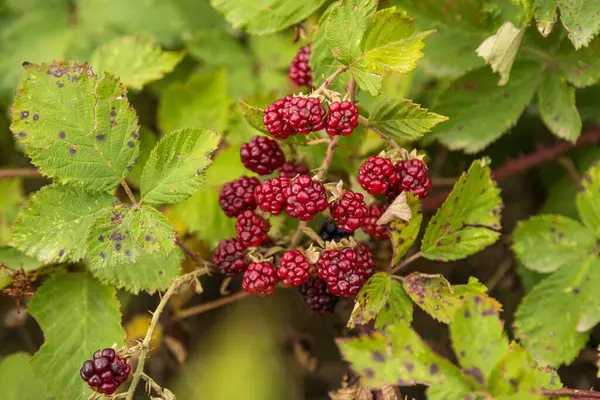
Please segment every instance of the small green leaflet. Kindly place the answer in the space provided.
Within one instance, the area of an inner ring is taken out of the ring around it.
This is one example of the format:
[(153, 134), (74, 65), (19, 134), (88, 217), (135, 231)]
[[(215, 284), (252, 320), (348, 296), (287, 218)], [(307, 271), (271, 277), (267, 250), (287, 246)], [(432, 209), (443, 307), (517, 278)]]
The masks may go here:
[(192, 36), (186, 38), (186, 45), (191, 55), (200, 59), (204, 62), (217, 66), (223, 66), (234, 67), (253, 62), (251, 57), (246, 48), (242, 45), (241, 41), (232, 34), (227, 31), (220, 29), (211, 29), (197, 32)]
[(140, 149), (137, 163), (127, 178), (128, 183), (133, 185), (139, 189), (143, 169), (149, 157), (157, 142), (157, 138), (156, 133), (144, 126), (141, 126), (139, 133)]
[(544, 36), (548, 36), (551, 32), (558, 18), (557, 13), (557, 0), (534, 0), (534, 14), (536, 21), (538, 31)]
[(558, 215), (545, 214), (536, 216), (524, 221), (519, 221), (513, 236), (513, 250), (525, 267), (531, 270), (545, 273), (552, 272), (566, 265), (581, 259), (585, 256), (594, 252), (597, 239), (593, 232), (572, 219)]
[(569, 33), (569, 38), (576, 49), (587, 46), (600, 30), (600, 15), (597, 14), (600, 9), (600, 0), (560, 0), (558, 3), (563, 24)]
[(538, 105), (542, 119), (550, 131), (558, 137), (574, 143), (581, 134), (582, 124), (581, 118), (575, 104), (575, 89), (568, 86), (564, 79), (560, 76), (546, 70), (542, 83), (538, 92)]
[(561, 46), (560, 50), (556, 56), (556, 60), (560, 71), (568, 82), (578, 88), (583, 88), (592, 85), (600, 80), (600, 57), (597, 56), (600, 51), (600, 38), (595, 38), (588, 46), (577, 51), (567, 42)]
[(448, 118), (434, 113), (427, 110), (407, 99), (385, 97), (376, 102), (371, 109), (369, 115), (368, 123), (370, 127), (377, 129), (391, 136), (399, 139), (403, 141), (412, 141), (417, 140), (439, 123), (447, 120)]
[(579, 215), (583, 223), (591, 230), (595, 232), (596, 237), (600, 238), (600, 163), (597, 162), (583, 174), (581, 184), (581, 189), (577, 195), (576, 199)]
[(260, 132), (264, 134), (269, 134), (267, 129), (263, 122), (264, 111), (260, 108), (252, 106), (244, 101), (239, 99), (239, 104), (243, 112), (243, 115), (246, 121), (251, 127)]
[(363, 325), (371, 320), (375, 319), (375, 328), (380, 329), (390, 325), (401, 324), (411, 325), (413, 314), (413, 307), (412, 302), (405, 292), (400, 282), (396, 281), (387, 273), (380, 272), (372, 276), (364, 285), (356, 298), (354, 308), (347, 325), (349, 328), (353, 328), (357, 325)]
[(24, 353), (14, 353), (3, 358), (0, 364), (0, 382), (2, 382), (2, 400), (45, 400), (50, 397), (45, 386), (45, 382), (41, 380), (39, 376), (36, 376), (30, 364), (31, 355)]
[(222, 137), (213, 131), (194, 128), (187, 128), (170, 133), (161, 139), (153, 150), (143, 171), (141, 179), (141, 189), (142, 201), (151, 204), (171, 204), (180, 202), (188, 198), (201, 188), (204, 180), (204, 171), (210, 165), (212, 152), (216, 150)]
[(437, 113), (447, 116), (449, 120), (435, 127), (430, 135), (449, 147), (453, 150), (463, 150), (468, 153), (475, 153), (481, 151), (496, 140), (512, 126), (516, 123), (525, 108), (529, 104), (539, 85), (541, 78), (541, 70), (539, 64), (516, 62), (511, 70), (511, 79), (507, 84), (501, 87), (497, 85), (497, 76), (486, 67), (477, 69), (458, 79), (439, 97), (434, 108)]
[(300, 2), (296, 0), (211, 0), (211, 5), (224, 15), (225, 19), (235, 28), (244, 30), (253, 35), (265, 35), (277, 32), (301, 22), (320, 8), (325, 2), (325, 0), (305, 0)]
[(133, 208), (123, 205), (117, 205), (103, 211), (97, 218), (91, 228), (87, 241), (87, 250), (92, 268), (112, 268), (120, 266), (124, 268), (131, 268), (130, 264), (136, 263), (141, 253), (160, 253), (167, 257), (174, 248), (174, 229), (165, 216), (155, 209), (149, 206), (143, 206), (139, 208)]
[(490, 176), (489, 159), (484, 158), (473, 162), (467, 173), (463, 173), (450, 194), (442, 206), (436, 213), (429, 223), (422, 242), (421, 249), (425, 258), (435, 260), (446, 261), (464, 258), (481, 250), (497, 241), (500, 236), (500, 213), (503, 207), (498, 188)]
[(510, 73), (513, 64), (517, 55), (520, 45), (525, 33), (526, 28), (517, 28), (510, 22), (505, 22), (499, 29), (497, 33), (486, 39), (477, 49), (477, 54), (481, 57), (485, 59), (487, 63), (491, 65), (492, 70), (499, 73), (500, 77), (498, 85), (503, 86), (509, 81)]
[(89, 65), (69, 61), (37, 64), (25, 64), (25, 75), (18, 89), (12, 109), (12, 119), (11, 130), (26, 146), (33, 164), (39, 166), (41, 173), (62, 183), (68, 183), (89, 191), (105, 191), (117, 186), (133, 167), (136, 161), (138, 152), (138, 132), (137, 115), (128, 103), (125, 89), (113, 75), (108, 74), (100, 81)]
[(411, 218), (409, 222), (399, 218), (389, 223), (388, 228), (389, 231), (394, 253), (391, 262), (392, 265), (398, 264), (417, 238), (422, 223), (423, 215), (421, 211), (420, 199), (411, 192), (407, 196), (407, 202), (411, 209)]
[[(326, 77), (330, 76), (334, 71), (343, 64), (335, 59), (329, 44), (326, 31), (330, 30), (329, 25), (335, 23), (330, 21), (331, 11), (337, 6), (333, 3), (323, 14), (319, 20), (316, 33), (313, 35), (313, 39), (311, 43), (311, 53), (309, 62), (313, 79), (313, 84), (318, 87)], [(339, 92), (343, 92), (343, 86), (341, 83), (344, 76), (342, 75), (332, 83), (328, 88)]]
[(81, 260), (85, 253), (85, 244), (90, 228), (96, 217), (109, 207), (117, 199), (106, 193), (91, 193), (78, 191), (71, 187), (53, 184), (40, 189), (22, 208), (13, 227), (13, 233), (10, 244), (45, 264), (69, 261), (74, 262)]
[(490, 376), (493, 368), (509, 351), (508, 340), (503, 328), (504, 323), (500, 321), (496, 302), (492, 299), (479, 295), (473, 295), (466, 299), (462, 308), (457, 311), (453, 322), (450, 326), (450, 333), (454, 351), (465, 374), (473, 378), (481, 388), (485, 388), (486, 382), (490, 382)]
[(11, 231), (12, 225), (17, 215), (22, 204), (25, 200), (23, 194), (21, 180), (9, 178), (7, 179), (0, 180), (0, 244), (8, 241), (11, 235)]
[(121, 315), (115, 289), (101, 284), (87, 273), (55, 273), (39, 288), (28, 306), (28, 311), (39, 323), (44, 333), (45, 342), (30, 362), (37, 377), (48, 385), (49, 393), (55, 400), (87, 400), (90, 395), (90, 390), (78, 373), (84, 361), (98, 349), (109, 347), (115, 342), (119, 348), (123, 345), (125, 334), (121, 325)]
[(159, 80), (166, 74), (172, 71), (183, 58), (186, 52), (171, 52), (163, 51), (160, 47), (152, 38), (145, 36), (121, 36), (95, 49), (91, 57), (91, 64), (96, 72), (100, 75), (104, 72), (109, 72), (117, 75), (126, 87), (140, 90), (148, 83)]
[(28, 256), (19, 250), (13, 247), (0, 245), (0, 263), (3, 263), (7, 269), (0, 269), (0, 289), (5, 287), (11, 283), (13, 276), (12, 271), (18, 271), (21, 267), (26, 272), (34, 271), (44, 266), (36, 259)]

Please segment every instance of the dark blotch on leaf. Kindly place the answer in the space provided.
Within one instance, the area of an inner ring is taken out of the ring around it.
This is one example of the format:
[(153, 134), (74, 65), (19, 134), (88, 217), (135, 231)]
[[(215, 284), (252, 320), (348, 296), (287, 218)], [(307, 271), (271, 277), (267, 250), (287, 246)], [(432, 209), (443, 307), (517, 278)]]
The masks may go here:
[(116, 127), (117, 125), (117, 124), (116, 120), (111, 120), (111, 127)]
[(120, 251), (122, 247), (121, 243), (117, 243), (116, 245), (115, 243), (115, 250)]
[(385, 361), (385, 357), (384, 356), (381, 352), (377, 351), (375, 351), (372, 353), (373, 361), (378, 363), (382, 363)]
[(58, 81), (56, 83), (58, 88), (63, 88), (64, 86), (64, 84), (62, 82)]
[(100, 258), (105, 259), (106, 257), (105, 253), (103, 252), (102, 252), (99, 254)]
[(436, 363), (432, 363), (430, 366), (429, 371), (431, 375), (434, 375), (438, 373), (439, 371), (439, 365)]
[(25, 132), (19, 132), (18, 135), (19, 137), (23, 138), (27, 137), (27, 133)]
[(104, 236), (102, 235), (101, 234), (98, 238), (98, 239), (100, 242), (104, 242), (105, 240)]
[(105, 135), (103, 134), (97, 134), (95, 137), (97, 141), (104, 141), (105, 139)]
[(509, 381), (509, 383), (512, 387), (515, 392), (517, 392), (518, 391), (519, 383), (517, 379), (515, 378), (510, 378)]
[(29, 112), (27, 111), (22, 111), (20, 115), (20, 117), (22, 120), (28, 118), (29, 114)]
[(576, 295), (580, 294), (580, 289), (578, 287), (574, 287), (573, 289), (572, 287), (572, 293)]
[(60, 139), (64, 139), (66, 137), (66, 133), (64, 131), (60, 131), (58, 135), (58, 136)]
[(364, 371), (364, 375), (368, 378), (373, 378), (375, 374), (374, 370), (371, 368), (366, 368)]
[(129, 148), (133, 148), (135, 145), (136, 144), (132, 141), (128, 141), (127, 144)]
[(69, 151), (71, 155), (75, 155), (77, 151), (77, 147), (78, 146), (74, 145), (69, 149)]
[(158, 273), (159, 276), (161, 276), (165, 273), (161, 270), (159, 270)]
[(36, 121), (39, 120), (39, 116), (36, 112), (36, 114), (34, 114), (33, 119), (34, 120)]
[(131, 256), (131, 252), (130, 250), (126, 250), (125, 253), (126, 256), (129, 257)]
[(131, 135), (135, 140), (138, 136), (138, 133), (134, 131), (134, 133), (133, 131)]
[(65, 251), (65, 249), (60, 249), (58, 253), (58, 256), (61, 257), (64, 255)]
[(405, 365), (406, 368), (408, 372), (412, 372), (414, 369), (414, 363), (410, 361), (408, 361)]
[(471, 376), (479, 383), (483, 385), (485, 382), (485, 378), (483, 373), (481, 369), (476, 367), (473, 367), (473, 368), (465, 370), (465, 373)]

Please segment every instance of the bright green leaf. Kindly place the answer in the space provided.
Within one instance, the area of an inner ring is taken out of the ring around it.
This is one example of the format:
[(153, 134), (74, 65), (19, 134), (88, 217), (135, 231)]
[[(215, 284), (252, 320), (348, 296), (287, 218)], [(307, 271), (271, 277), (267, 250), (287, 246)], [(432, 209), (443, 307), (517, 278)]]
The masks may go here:
[(269, 134), (267, 129), (263, 122), (264, 110), (260, 108), (251, 105), (242, 100), (239, 100), (239, 104), (243, 112), (243, 115), (246, 121), (251, 127), (260, 132), (264, 134)]
[(138, 152), (138, 132), (137, 115), (128, 103), (125, 89), (114, 76), (108, 74), (100, 81), (87, 64), (80, 64), (74, 61), (25, 65), (25, 75), (17, 92), (13, 106), (11, 130), (26, 145), (33, 164), (41, 167), (41, 173), (62, 183), (69, 183), (84, 189), (94, 191), (105, 191), (117, 186), (134, 166)]
[(166, 74), (172, 71), (181, 60), (185, 54), (184, 52), (173, 52), (163, 51), (157, 43), (149, 37), (141, 36), (122, 36), (96, 48), (91, 58), (92, 67), (100, 75), (104, 72), (109, 72), (118, 76), (125, 86), (139, 90), (149, 82), (159, 80)]
[(403, 278), (403, 284), (407, 294), (416, 304), (435, 319), (447, 324), (451, 323), (457, 310), (462, 306), (463, 302), (455, 295), (449, 282), (441, 275), (430, 275), (418, 273), (413, 273)]
[(225, 19), (235, 28), (242, 29), (253, 35), (265, 35), (275, 33), (298, 23), (307, 18), (321, 7), (325, 2), (325, 0), (308, 0), (304, 1), (288, 0), (211, 0), (211, 5), (224, 15)]
[(568, 86), (562, 77), (552, 73), (546, 72), (538, 93), (538, 105), (542, 119), (547, 127), (558, 137), (574, 143), (581, 134), (582, 124), (581, 118), (575, 104), (575, 89)]
[(600, 51), (600, 37), (591, 42), (588, 46), (577, 51), (574, 50), (570, 44), (563, 45), (556, 56), (557, 64), (560, 71), (568, 82), (578, 88), (583, 88), (592, 85), (600, 80), (600, 57), (597, 56)]
[(63, 262), (67, 261), (76, 262), (83, 258), (85, 249), (85, 244), (90, 228), (96, 217), (116, 200), (113, 196), (106, 194), (95, 194), (77, 191), (71, 187), (53, 184), (43, 188), (33, 196), (31, 200), (23, 206), (14, 225), (11, 245), (46, 264)]
[(563, 24), (569, 33), (569, 37), (576, 49), (587, 46), (600, 30), (600, 16), (598, 12), (600, 9), (600, 0), (559, 0), (558, 4), (560, 11)]
[(505, 22), (496, 33), (485, 40), (477, 49), (477, 53), (480, 57), (484, 58), (491, 67), (494, 72), (498, 72), (500, 76), (499, 85), (504, 86), (509, 80), (510, 72), (516, 57), (522, 40), (525, 34), (526, 28), (517, 28), (510, 22)]
[[(335, 5), (328, 8), (321, 17), (316, 31), (313, 37), (311, 45), (311, 53), (309, 62), (313, 83), (317, 87), (322, 83), (325, 78), (329, 76), (343, 64), (335, 58), (329, 45), (326, 31), (334, 29), (329, 27), (334, 25), (334, 21), (330, 20), (331, 11), (336, 7)], [(344, 76), (343, 74), (328, 87), (332, 90), (335, 90), (339, 92), (343, 92), (343, 85), (340, 84)]]
[(421, 244), (421, 250), (425, 258), (446, 261), (464, 258), (481, 250), (497, 241), (500, 236), (500, 212), (503, 206), (496, 183), (490, 177), (489, 159), (481, 159), (473, 162), (467, 173), (463, 173), (445, 202), (430, 221)]
[(205, 170), (211, 163), (211, 154), (218, 146), (222, 137), (213, 131), (194, 128), (188, 128), (169, 133), (160, 140), (152, 152), (147, 163), (144, 168), (141, 180), (141, 187), (142, 201), (152, 204), (169, 204), (181, 202), (191, 196), (201, 188), (204, 180)]
[(140, 150), (139, 151), (138, 162), (127, 177), (128, 182), (139, 188), (143, 169), (149, 157), (157, 142), (156, 134), (151, 130), (145, 126), (141, 126), (139, 133)]
[(417, 140), (439, 123), (447, 120), (448, 118), (434, 113), (427, 110), (407, 99), (393, 98), (383, 98), (374, 104), (369, 114), (369, 126), (379, 130), (395, 138), (405, 141), (412, 141)]
[(576, 198), (578, 211), (581, 219), (586, 226), (595, 232), (596, 237), (600, 237), (600, 163), (597, 162), (582, 175), (581, 188)]
[(410, 248), (418, 237), (423, 217), (419, 198), (412, 193), (407, 194), (407, 202), (411, 209), (411, 221), (405, 221), (401, 219), (397, 219), (391, 222), (388, 226), (391, 238), (394, 253), (391, 263), (394, 265), (400, 262), (402, 258)]
[(21, 179), (4, 179), (0, 181), (0, 245), (10, 239), (12, 225), (19, 211), (21, 205), (24, 201), (24, 197), (22, 191)]
[(504, 324), (500, 319), (495, 300), (477, 295), (466, 299), (462, 308), (456, 312), (455, 320), (450, 327), (450, 332), (454, 351), (465, 374), (472, 377), (484, 389), (494, 367), (508, 352), (508, 340), (503, 328)]
[(525, 221), (519, 221), (513, 236), (513, 250), (525, 267), (531, 270), (547, 273), (552, 272), (593, 252), (596, 247), (596, 238), (592, 231), (584, 227), (576, 221), (557, 215), (544, 214), (533, 217)]
[(262, 36), (253, 36), (249, 37), (249, 45), (256, 57), (262, 64), (264, 68), (283, 69), (288, 70), (290, 62), (297, 54), (300, 43), (294, 43), (292, 32), (288, 32), (290, 31), (276, 35)]
[(558, 17), (557, 12), (557, 0), (534, 0), (534, 14), (536, 21), (538, 31), (544, 36), (547, 36), (551, 33), (555, 23), (556, 23)]
[(24, 353), (14, 353), (3, 358), (0, 364), (0, 382), (2, 382), (2, 400), (44, 400), (50, 398), (45, 386), (45, 382), (41, 380), (39, 376), (36, 376), (30, 364), (31, 355)]
[(79, 375), (79, 370), (84, 362), (98, 349), (109, 347), (115, 342), (119, 348), (123, 345), (125, 333), (121, 325), (121, 315), (115, 289), (101, 284), (86, 273), (61, 273), (53, 275), (39, 288), (28, 306), (28, 312), (36, 319), (44, 333), (45, 341), (41, 348), (34, 356), (31, 363), (37, 377), (48, 385), (50, 395), (57, 400), (87, 400), (91, 393), (89, 388)]
[(227, 80), (225, 70), (221, 69), (211, 73), (207, 73), (200, 75), (193, 75), (185, 82), (175, 82), (168, 86), (160, 98), (158, 109), (158, 121), (161, 128), (165, 133), (188, 127), (212, 129), (222, 133), (227, 125), (227, 119), (229, 103), (227, 95)]
[(408, 325), (412, 322), (413, 312), (413, 306), (411, 300), (406, 294), (401, 284), (390, 276), (388, 273), (381, 272), (374, 275), (364, 284), (356, 298), (355, 305), (347, 326), (353, 328), (357, 325), (364, 325), (368, 322), (375, 319), (375, 329), (380, 329), (389, 325), (403, 323)]
[(434, 129), (431, 135), (453, 150), (461, 149), (468, 153), (474, 153), (482, 150), (501, 136), (517, 121), (525, 108), (530, 102), (541, 81), (540, 65), (516, 62), (513, 66), (510, 80), (504, 87), (497, 86), (495, 74), (487, 68), (480, 68), (469, 73), (453, 83), (439, 98), (436, 103), (435, 111), (440, 114), (449, 117), (449, 121), (439, 125)]
[(239, 39), (226, 31), (221, 29), (213, 29), (211, 30), (202, 30), (187, 38), (186, 45), (191, 55), (198, 58), (204, 62), (217, 66), (226, 66), (233, 67), (253, 62), (247, 51), (242, 45)]

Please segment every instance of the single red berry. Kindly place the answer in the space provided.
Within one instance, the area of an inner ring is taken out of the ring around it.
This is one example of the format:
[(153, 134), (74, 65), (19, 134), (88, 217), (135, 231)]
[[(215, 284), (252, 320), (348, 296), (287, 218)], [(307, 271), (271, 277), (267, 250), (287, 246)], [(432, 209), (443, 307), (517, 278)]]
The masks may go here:
[(353, 232), (361, 226), (367, 214), (367, 208), (365, 204), (363, 195), (349, 190), (345, 190), (341, 198), (333, 202), (329, 206), (331, 215), (334, 220), (340, 229), (347, 232)]
[(283, 165), (285, 161), (285, 156), (278, 143), (274, 140), (264, 136), (254, 136), (249, 143), (245, 143), (241, 146), (240, 155), (241, 160), (245, 167), (260, 175), (268, 175)]
[(290, 179), (281, 177), (271, 179), (264, 182), (256, 188), (254, 193), (255, 195), (256, 202), (261, 209), (274, 215), (279, 215), (286, 205), (287, 201), (285, 193), (285, 189), (290, 186)]
[(279, 279), (281, 280), (286, 287), (297, 286), (307, 281), (310, 277), (310, 273), (311, 265), (300, 250), (291, 250), (284, 253), (281, 259), (279, 267), (277, 271)]
[(368, 245), (366, 244), (360, 244), (355, 250), (358, 257), (357, 270), (362, 272), (360, 273), (365, 277), (365, 282), (374, 272), (374, 261), (372, 253)]
[(377, 225), (377, 222), (386, 209), (387, 207), (383, 205), (378, 203), (374, 203), (367, 208), (367, 215), (363, 221), (362, 230), (369, 235), (372, 239), (377, 240), (385, 240), (389, 238), (389, 233), (385, 225)]
[(397, 182), (398, 178), (394, 171), (394, 167), (391, 161), (388, 159), (376, 156), (370, 156), (366, 162), (361, 165), (357, 179), (362, 188), (372, 195), (381, 194), (385, 193), (388, 188)]
[(285, 162), (279, 170), (279, 176), (288, 178), (292, 179), (299, 175), (308, 175), (309, 171), (308, 167), (303, 163), (297, 163)]
[(322, 314), (332, 312), (339, 299), (338, 297), (332, 295), (326, 283), (322, 278), (314, 277), (298, 287), (309, 309)]
[(224, 184), (219, 197), (220, 207), (228, 217), (237, 217), (242, 212), (246, 210), (252, 210), (256, 208), (256, 204), (254, 196), (254, 190), (260, 183), (259, 179), (252, 177), (243, 176), (238, 179)]
[(229, 239), (221, 240), (214, 251), (212, 260), (213, 264), (217, 266), (220, 272), (227, 276), (232, 277), (243, 271), (246, 267), (246, 263), (244, 257), (244, 252), (245, 248), (241, 242), (236, 238), (231, 238)]
[(127, 379), (131, 371), (131, 367), (124, 358), (119, 357), (113, 349), (107, 348), (95, 352), (92, 359), (84, 362), (80, 370), (80, 376), (88, 385), (93, 390), (99, 393), (106, 394), (113, 394), (119, 386)]
[(297, 132), (305, 134), (307, 133), (321, 130), (325, 128), (325, 117), (326, 113), (325, 109), (317, 98), (303, 97), (299, 96), (293, 98), (284, 104), (281, 114), (288, 122), (291, 127)]
[(334, 102), (329, 105), (329, 112), (326, 118), (326, 132), (332, 136), (340, 135), (345, 136), (349, 136), (358, 125), (359, 117), (358, 109), (355, 105), (348, 101), (344, 101), (342, 102)]
[(242, 289), (247, 292), (252, 294), (256, 294), (260, 296), (267, 296), (272, 294), (278, 281), (277, 272), (273, 265), (267, 262), (258, 262), (256, 263), (251, 263), (244, 273), (242, 284)]
[(305, 85), (309, 87), (313, 86), (312, 80), (311, 69), (309, 65), (310, 56), (311, 50), (311, 43), (299, 49), (296, 56), (294, 58), (289, 67), (289, 71), (288, 75), (291, 80), (299, 86)]
[(427, 167), (421, 160), (415, 159), (405, 160), (400, 162), (395, 165), (395, 170), (398, 177), (398, 188), (400, 192), (405, 191), (412, 191), (421, 198), (426, 197), (432, 186), (432, 181), (428, 176)]
[(279, 99), (267, 107), (264, 111), (263, 122), (270, 134), (275, 137), (280, 139), (284, 139), (296, 133), (286, 118), (282, 115), (283, 108), (292, 100), (292, 96), (288, 96)]
[(258, 246), (269, 240), (267, 234), (270, 228), (270, 223), (262, 218), (253, 211), (252, 210), (248, 210), (239, 215), (235, 224), (236, 236), (243, 246), (248, 247)]
[(360, 260), (356, 251), (351, 248), (345, 248), (341, 250), (325, 250), (320, 256), (318, 263), (318, 275), (327, 282), (330, 292), (336, 296), (355, 296), (360, 290), (366, 279), (366, 273), (362, 268), (364, 262)]
[(327, 197), (324, 186), (321, 182), (313, 181), (310, 175), (300, 175), (293, 179), (289, 187), (285, 188), (285, 195), (287, 199), (286, 210), (289, 216), (299, 219), (303, 221), (308, 221), (312, 219), (314, 215), (324, 211), (327, 207)]

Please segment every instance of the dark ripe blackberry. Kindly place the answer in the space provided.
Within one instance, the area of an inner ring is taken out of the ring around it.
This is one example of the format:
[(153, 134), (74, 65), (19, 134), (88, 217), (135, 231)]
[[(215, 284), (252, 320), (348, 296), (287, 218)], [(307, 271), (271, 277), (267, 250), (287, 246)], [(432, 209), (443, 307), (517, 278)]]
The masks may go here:
[(353, 235), (353, 233), (344, 231), (340, 229), (334, 221), (329, 220), (324, 223), (319, 233), (321, 238), (325, 241), (333, 241), (338, 242), (345, 238), (347, 238)]
[(285, 162), (279, 170), (279, 177), (284, 177), (292, 179), (299, 175), (308, 175), (309, 171), (308, 167), (302, 163), (297, 163)]
[(311, 310), (321, 314), (333, 312), (334, 308), (340, 298), (332, 295), (326, 283), (323, 279), (317, 277), (313, 277), (306, 282), (299, 286), (299, 290), (307, 305)]
[(93, 390), (99, 393), (106, 394), (113, 394), (119, 386), (127, 379), (131, 371), (131, 367), (124, 358), (119, 357), (114, 350), (110, 348), (106, 348), (95, 352), (92, 359), (84, 362), (80, 370), (80, 376), (88, 385)]
[(289, 71), (288, 75), (291, 80), (299, 86), (305, 85), (309, 87), (313, 86), (311, 70), (309, 64), (311, 49), (311, 43), (299, 49), (296, 56), (294, 58), (289, 67)]
[(243, 271), (246, 267), (244, 252), (245, 248), (241, 242), (236, 238), (231, 238), (229, 239), (221, 240), (214, 251), (212, 261), (216, 265), (220, 272), (229, 277), (232, 277)]
[(254, 195), (254, 190), (260, 183), (259, 179), (252, 177), (243, 176), (238, 179), (224, 184), (219, 197), (219, 203), (221, 208), (228, 217), (236, 217), (245, 210), (254, 210), (256, 207), (256, 203)]
[(295, 134), (296, 132), (289, 123), (289, 122), (282, 114), (284, 107), (293, 99), (292, 96), (288, 96), (279, 99), (267, 107), (264, 111), (263, 122), (270, 134), (275, 137), (281, 139), (285, 139), (291, 135)]
[(325, 128), (325, 119), (326, 113), (325, 109), (317, 98), (311, 97), (303, 97), (299, 96), (293, 98), (284, 104), (281, 113), (283, 117), (296, 132), (304, 134), (321, 130)]
[(240, 155), (241, 160), (245, 167), (260, 175), (268, 175), (283, 165), (285, 161), (285, 156), (279, 145), (276, 141), (264, 136), (254, 136), (250, 142), (245, 143), (241, 146)]

